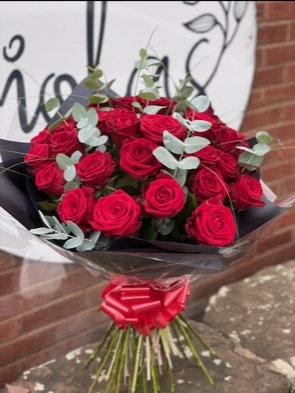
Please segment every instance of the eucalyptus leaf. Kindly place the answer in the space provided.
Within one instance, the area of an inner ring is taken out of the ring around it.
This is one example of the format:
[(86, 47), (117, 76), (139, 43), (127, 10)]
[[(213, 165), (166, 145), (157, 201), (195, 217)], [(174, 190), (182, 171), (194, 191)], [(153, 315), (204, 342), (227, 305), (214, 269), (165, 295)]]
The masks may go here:
[(89, 78), (92, 79), (98, 79), (102, 77), (103, 75), (103, 71), (99, 68), (97, 68), (93, 70), (92, 74), (90, 74)]
[(93, 146), (99, 146), (104, 144), (108, 141), (108, 137), (109, 136), (103, 135), (97, 138), (91, 138), (87, 143), (88, 145)]
[(81, 245), (77, 247), (77, 251), (83, 252), (84, 251), (89, 251), (95, 248), (96, 245), (101, 235), (101, 232), (99, 231), (94, 231), (90, 233), (89, 238), (83, 240), (82, 244)]
[(60, 107), (60, 100), (56, 97), (50, 99), (46, 102), (45, 107), (45, 108), (47, 112), (51, 112), (51, 111)]
[(68, 167), (73, 165), (71, 158), (66, 155), (62, 153), (58, 153), (56, 157), (56, 162), (59, 167), (60, 168), (64, 170)]
[(89, 102), (95, 104), (99, 104), (104, 103), (108, 101), (108, 97), (106, 95), (97, 93), (97, 94), (90, 95), (88, 98)]
[(77, 123), (77, 128), (80, 129), (82, 129), (88, 125), (88, 118), (86, 117), (82, 119)]
[(164, 130), (163, 135), (163, 143), (166, 148), (173, 153), (178, 154), (182, 154), (184, 151), (184, 144), (183, 142), (168, 131), (166, 130)]
[(64, 178), (67, 182), (72, 181), (75, 179), (76, 174), (76, 170), (75, 165), (72, 165), (68, 167), (64, 170)]
[(238, 146), (237, 148), (241, 150), (243, 150), (251, 154), (258, 156), (262, 156), (268, 153), (271, 149), (269, 145), (261, 143), (259, 143), (255, 145), (254, 144), (253, 148), (249, 148), (242, 146)]
[(98, 121), (98, 115), (95, 109), (93, 108), (92, 108), (88, 110), (88, 116), (87, 114), (88, 121), (88, 125), (92, 126), (96, 126)]
[(258, 131), (256, 134), (256, 138), (259, 143), (269, 144), (273, 142), (273, 139), (268, 132), (264, 131)]
[(73, 110), (72, 113), (74, 118), (76, 122), (78, 122), (84, 118), (87, 118), (87, 111), (85, 107), (80, 104), (76, 102), (73, 106)]
[(165, 108), (164, 106), (150, 105), (148, 106), (146, 106), (143, 110), (144, 113), (149, 114), (157, 114), (161, 109)]
[(67, 221), (66, 224), (67, 227), (69, 231), (75, 235), (75, 236), (79, 238), (84, 239), (84, 234), (80, 227), (78, 225), (71, 221)]
[(190, 129), (193, 131), (198, 132), (202, 132), (206, 131), (210, 129), (212, 125), (213, 124), (209, 122), (204, 120), (194, 120), (190, 122)]
[(141, 77), (143, 80), (146, 87), (153, 87), (154, 85), (154, 81), (152, 77), (150, 75), (142, 74)]
[(259, 156), (263, 156), (268, 153), (271, 149), (269, 145), (267, 144), (261, 143), (257, 143), (259, 144), (254, 145), (252, 150), (254, 154), (258, 155)]
[(78, 138), (81, 143), (86, 143), (87, 145), (87, 141), (94, 137), (98, 137), (100, 136), (100, 132), (98, 128), (94, 127), (85, 127), (81, 129), (80, 129), (78, 134)]
[(79, 183), (78, 185), (77, 180), (77, 179), (70, 181), (69, 182), (68, 180), (64, 187), (64, 191), (66, 192), (67, 191), (72, 190), (79, 187)]
[(143, 109), (140, 103), (136, 101), (135, 101), (133, 102), (132, 103), (132, 107), (139, 109), (141, 111), (143, 111)]
[(243, 151), (239, 156), (238, 162), (240, 166), (247, 169), (251, 171), (253, 171), (259, 168), (263, 162), (264, 156), (261, 156), (255, 155), (251, 152), (247, 151)]
[(67, 249), (71, 249), (79, 247), (83, 242), (83, 239), (75, 237), (68, 239), (63, 245), (64, 248)]
[(139, 53), (140, 60), (141, 59), (146, 59), (148, 56), (147, 50), (144, 48), (140, 48)]
[(141, 60), (136, 60), (134, 63), (134, 67), (138, 70), (144, 70), (146, 68), (146, 64), (147, 64), (145, 59), (139, 59)]
[(78, 163), (83, 154), (79, 151), (76, 151), (72, 153), (71, 157), (70, 157), (73, 164), (74, 164)]
[(206, 138), (201, 137), (197, 136), (193, 136), (193, 137), (186, 138), (184, 142), (184, 151), (189, 154), (195, 153), (195, 152), (199, 151), (210, 144), (212, 142)]
[(159, 93), (158, 93), (157, 89), (145, 88), (147, 89), (142, 90), (139, 94), (140, 97), (146, 100), (155, 100), (159, 97)]
[(194, 90), (192, 86), (188, 86), (186, 85), (179, 89), (178, 94), (182, 99), (185, 98), (186, 98), (190, 97)]
[(194, 108), (196, 110), (199, 112), (204, 112), (209, 108), (210, 104), (210, 101), (207, 96), (201, 95), (194, 98), (190, 101), (191, 104)]
[(153, 150), (153, 155), (165, 166), (173, 170), (177, 168), (178, 164), (178, 163), (174, 156), (164, 147), (160, 146), (157, 147), (157, 148)]
[(66, 240), (68, 237), (69, 236), (65, 233), (53, 233), (51, 234), (47, 234), (43, 236), (42, 237), (48, 240)]
[(158, 232), (163, 235), (165, 236), (169, 235), (172, 231), (174, 227), (175, 223), (175, 221), (170, 218), (166, 218), (162, 220), (160, 225), (158, 229)]
[(30, 232), (37, 235), (42, 235), (52, 233), (53, 231), (52, 229), (44, 227), (42, 227), (38, 228), (30, 229)]
[(41, 210), (38, 210), (38, 212), (42, 221), (47, 227), (51, 229), (52, 227), (50, 223), (50, 220), (51, 216), (45, 216)]
[(182, 169), (178, 168), (176, 168), (173, 174), (173, 175), (175, 179), (180, 185), (181, 187), (185, 187), (184, 186), (186, 182), (187, 174), (187, 170)]
[(188, 129), (192, 128), (191, 127), (191, 121), (182, 117), (182, 115), (180, 113), (176, 112), (175, 114), (174, 112), (174, 117), (185, 127)]
[(95, 243), (94, 243), (88, 239), (84, 239), (80, 245), (76, 247), (77, 251), (81, 252), (90, 251), (94, 249), (95, 247)]
[(94, 91), (99, 90), (101, 85), (100, 84), (98, 81), (92, 79), (88, 79), (84, 81), (84, 86), (90, 90)]
[(192, 157), (187, 157), (181, 160), (178, 164), (178, 168), (188, 170), (192, 169), (196, 169), (199, 165), (200, 164), (200, 160), (196, 157), (190, 156)]
[(55, 231), (62, 233), (67, 233), (68, 235), (68, 231), (67, 231), (65, 226), (64, 224), (59, 222), (58, 218), (55, 216), (51, 216), (52, 222), (52, 227), (53, 227)]

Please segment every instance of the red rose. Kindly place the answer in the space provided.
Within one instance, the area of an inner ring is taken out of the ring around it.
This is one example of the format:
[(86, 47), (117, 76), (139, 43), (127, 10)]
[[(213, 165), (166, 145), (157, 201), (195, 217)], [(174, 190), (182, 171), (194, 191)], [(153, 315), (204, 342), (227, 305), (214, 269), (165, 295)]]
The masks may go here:
[(108, 182), (110, 178), (114, 171), (115, 163), (112, 158), (111, 154), (108, 152), (95, 151), (93, 153), (83, 156), (80, 160), (76, 165), (77, 174), (80, 180), (84, 185), (92, 187), (99, 189), (103, 188)]
[(198, 206), (187, 220), (185, 226), (185, 230), (189, 237), (201, 244), (208, 245), (218, 246), (222, 247), (231, 245), (234, 241), (236, 233), (236, 227), (234, 217), (231, 209), (223, 205), (218, 198), (212, 198), (205, 201)]
[(122, 108), (138, 113), (140, 112), (140, 110), (133, 106), (133, 103), (137, 102), (141, 103), (142, 99), (138, 96), (125, 96), (123, 97), (118, 97), (111, 99), (111, 106), (114, 108)]
[(103, 109), (95, 107), (94, 109), (95, 109), (98, 115), (98, 121), (97, 126), (101, 133), (101, 134), (105, 135), (109, 135), (108, 127), (106, 125), (107, 120), (109, 119), (113, 110), (105, 109)]
[(120, 167), (133, 177), (138, 180), (146, 180), (149, 176), (156, 175), (159, 171), (161, 169), (162, 165), (156, 158), (153, 154), (153, 150), (157, 147), (156, 143), (146, 138), (139, 138), (125, 143), (120, 150)]
[(199, 112), (191, 108), (187, 108), (185, 111), (185, 117), (190, 120), (204, 120), (208, 121), (212, 123), (221, 123), (221, 121), (217, 115), (215, 113), (212, 107), (213, 106), (209, 106), (207, 110), (203, 112)]
[(99, 230), (106, 236), (131, 236), (136, 233), (140, 226), (140, 216), (141, 210), (135, 199), (122, 190), (117, 190), (107, 196), (100, 197), (97, 201), (93, 213), (93, 218), (92, 225), (94, 229)]
[(52, 162), (53, 158), (53, 154), (51, 149), (49, 145), (44, 143), (34, 143), (30, 148), (24, 157), (24, 161), (27, 166), (30, 173), (35, 174), (41, 169), (46, 166), (50, 162)]
[(49, 143), (54, 154), (62, 153), (66, 155), (70, 156), (73, 152), (78, 151), (84, 152), (85, 149), (82, 143), (78, 139), (78, 131), (74, 122), (70, 121), (69, 123), (64, 123), (66, 122), (61, 123), (58, 127), (51, 131), (50, 136)]
[(105, 122), (106, 134), (110, 136), (115, 144), (121, 146), (125, 140), (130, 138), (139, 136), (139, 123), (138, 119), (136, 115), (133, 111), (126, 110), (126, 109), (117, 108), (109, 112), (109, 118)]
[(165, 174), (161, 174), (157, 176), (157, 179), (151, 182), (143, 193), (144, 201), (144, 208), (146, 212), (155, 216), (161, 218), (173, 217), (182, 210), (185, 204), (185, 195), (183, 190), (180, 185), (172, 176)]
[(222, 151), (220, 151), (219, 158), (216, 167), (220, 172), (225, 180), (228, 181), (235, 178), (241, 170), (241, 167), (239, 166), (237, 158), (230, 154)]
[(235, 208), (240, 209), (245, 209), (251, 206), (263, 207), (265, 204), (262, 198), (263, 194), (263, 190), (260, 181), (253, 177), (249, 175), (245, 174), (239, 174), (234, 184), (230, 185), (230, 197), (233, 204)]
[(216, 147), (209, 145), (207, 145), (200, 150), (193, 154), (193, 156), (195, 156), (199, 158), (201, 164), (208, 166), (216, 165), (219, 159), (219, 151)]
[(31, 137), (31, 141), (30, 141), (32, 145), (35, 144), (44, 144), (42, 143), (47, 144), (49, 143), (50, 131), (48, 126), (47, 126), (35, 136), (32, 139)]
[(249, 145), (245, 135), (231, 128), (224, 124), (223, 124), (221, 128), (221, 130), (219, 134), (219, 141), (218, 148), (223, 151), (229, 153), (233, 154), (234, 156), (238, 157), (242, 150), (238, 149), (237, 150), (237, 146), (242, 146), (249, 147)]
[(217, 197), (222, 201), (226, 197), (228, 192), (228, 188), (227, 184), (223, 178), (222, 174), (216, 169), (203, 168), (196, 171), (190, 176), (189, 181), (189, 187), (191, 191), (195, 196), (198, 202), (202, 202), (208, 198)]
[(144, 115), (140, 120), (140, 129), (143, 134), (148, 138), (158, 143), (163, 144), (163, 132), (166, 130), (176, 137), (182, 140), (184, 139), (186, 131), (185, 127), (181, 125), (179, 121), (173, 117), (160, 114), (151, 114), (149, 115)]
[(53, 197), (58, 197), (62, 195), (64, 191), (65, 180), (63, 175), (63, 171), (57, 166), (56, 162), (52, 162), (48, 164), (37, 173), (35, 177), (35, 183), (38, 189), (45, 192), (50, 195), (55, 196)]
[(66, 192), (63, 196), (57, 208), (57, 212), (60, 218), (64, 222), (71, 221), (78, 225), (84, 233), (86, 233), (92, 230), (90, 223), (92, 220), (93, 211), (96, 201), (94, 197), (94, 193), (92, 188), (84, 186), (80, 188), (75, 188)]

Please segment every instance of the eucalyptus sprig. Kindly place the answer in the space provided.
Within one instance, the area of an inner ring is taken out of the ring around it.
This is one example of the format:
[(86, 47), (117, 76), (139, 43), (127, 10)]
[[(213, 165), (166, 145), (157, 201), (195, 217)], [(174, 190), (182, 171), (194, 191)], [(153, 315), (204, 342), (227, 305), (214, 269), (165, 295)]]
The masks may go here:
[(39, 210), (39, 214), (45, 226), (45, 227), (34, 228), (30, 230), (30, 232), (37, 235), (46, 240), (63, 241), (63, 248), (68, 249), (75, 249), (80, 252), (93, 250), (97, 245), (97, 243), (101, 235), (101, 231), (92, 231), (87, 238), (85, 236), (82, 230), (74, 222), (70, 221), (63, 223), (59, 222), (56, 216), (45, 215)]
[(263, 162), (265, 156), (271, 149), (270, 145), (273, 141), (273, 139), (268, 132), (264, 131), (259, 131), (256, 135), (257, 142), (252, 148), (248, 148), (243, 146), (238, 146), (237, 148), (244, 151), (239, 155), (238, 162), (240, 166), (250, 171), (253, 171), (259, 168)]

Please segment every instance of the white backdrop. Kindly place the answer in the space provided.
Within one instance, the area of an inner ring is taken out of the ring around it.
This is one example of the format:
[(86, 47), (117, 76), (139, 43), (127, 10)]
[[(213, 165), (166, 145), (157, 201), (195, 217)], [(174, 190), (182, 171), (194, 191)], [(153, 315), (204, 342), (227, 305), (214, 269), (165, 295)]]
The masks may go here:
[[(109, 80), (116, 79), (113, 89), (120, 94), (125, 94), (128, 81), (134, 62), (138, 57), (138, 50), (146, 46), (154, 30), (151, 42), (151, 53), (168, 59), (170, 73), (176, 82), (184, 77), (186, 72), (190, 71), (199, 93), (206, 93), (211, 100), (217, 114), (234, 128), (239, 128), (248, 102), (255, 65), (256, 29), (256, 7), (253, 1), (76, 1), (0, 1), (0, 44), (1, 48), (0, 61), (0, 100), (1, 138), (27, 141), (42, 128), (48, 120), (42, 111), (44, 102), (59, 88), (64, 98), (71, 92), (73, 85), (79, 83), (87, 74), (86, 64), (99, 62)], [(18, 102), (25, 111), (19, 112)], [(43, 98), (42, 91), (47, 92)]]

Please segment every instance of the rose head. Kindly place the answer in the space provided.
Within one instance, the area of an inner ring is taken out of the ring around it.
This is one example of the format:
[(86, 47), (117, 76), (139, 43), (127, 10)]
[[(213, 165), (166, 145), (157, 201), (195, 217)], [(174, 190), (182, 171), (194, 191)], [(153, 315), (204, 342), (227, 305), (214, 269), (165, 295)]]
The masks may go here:
[(90, 187), (83, 186), (80, 188), (76, 188), (72, 190), (66, 191), (63, 196), (57, 207), (57, 212), (60, 218), (64, 222), (71, 221), (78, 225), (84, 232), (88, 232), (93, 229), (90, 224), (92, 220), (93, 211), (95, 206), (94, 190)]
[(160, 169), (162, 168), (162, 164), (157, 160), (153, 154), (153, 150), (157, 147), (157, 144), (151, 140), (143, 137), (144, 138), (139, 138), (128, 141), (121, 147), (120, 154), (120, 167), (130, 175), (139, 181), (148, 179), (150, 177), (159, 173)]
[(145, 191), (143, 195), (144, 201), (144, 208), (146, 212), (150, 214), (160, 218), (173, 217), (182, 210), (185, 204), (185, 195), (183, 190), (179, 184), (174, 178), (169, 175), (163, 174), (159, 174), (155, 180), (151, 182)]
[(187, 220), (185, 225), (185, 229), (190, 238), (201, 244), (213, 245), (221, 247), (227, 246), (233, 244), (237, 232), (234, 218), (231, 209), (227, 207), (217, 198), (212, 198), (204, 201), (194, 210), (192, 214)]
[(116, 165), (114, 160), (109, 152), (94, 151), (93, 153), (82, 156), (82, 157), (76, 165), (77, 174), (82, 184), (91, 187), (95, 189), (101, 189), (105, 187), (109, 181), (111, 176), (113, 173)]
[(94, 207), (92, 224), (93, 228), (102, 232), (106, 236), (131, 236), (136, 233), (140, 226), (140, 215), (141, 211), (140, 207), (133, 197), (132, 197), (122, 190), (117, 190), (110, 194), (99, 198)]

